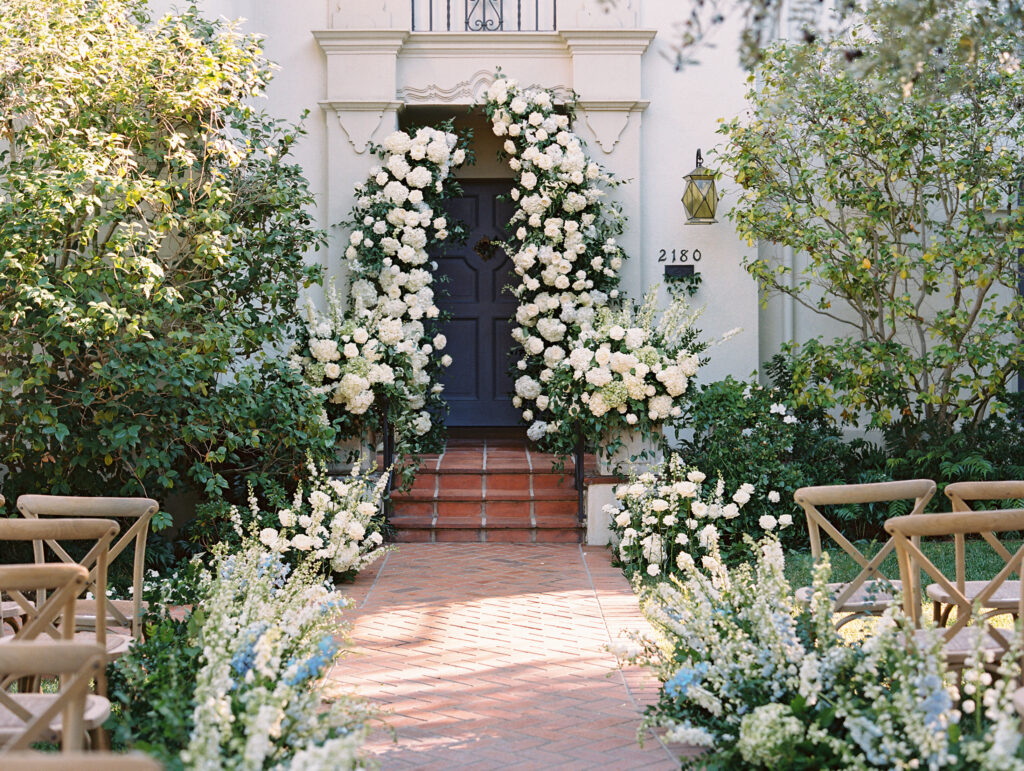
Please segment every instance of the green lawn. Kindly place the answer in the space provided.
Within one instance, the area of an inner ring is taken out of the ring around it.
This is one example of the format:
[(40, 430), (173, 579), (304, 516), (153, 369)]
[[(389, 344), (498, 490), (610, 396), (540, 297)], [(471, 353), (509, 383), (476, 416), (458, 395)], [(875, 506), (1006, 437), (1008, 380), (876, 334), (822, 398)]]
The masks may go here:
[[(973, 540), (966, 543), (966, 556), (967, 580), (986, 580), (994, 577), (1005, 563), (985, 541)], [(944, 574), (952, 579), (954, 575), (954, 547), (951, 539), (945, 542), (933, 540), (922, 543), (922, 551)], [(810, 584), (813, 561), (810, 552), (802, 552), (790, 552), (786, 557), (786, 574), (794, 588)], [(856, 576), (861, 568), (837, 546), (828, 551), (832, 567), (832, 582), (848, 582)], [(896, 557), (894, 550), (882, 563), (881, 570), (884, 575), (894, 579), (899, 577)], [(858, 542), (857, 547), (869, 558), (878, 552), (884, 544), (876, 542)], [(1006, 539), (1003, 543), (1011, 554), (1021, 545), (1022, 541)]]

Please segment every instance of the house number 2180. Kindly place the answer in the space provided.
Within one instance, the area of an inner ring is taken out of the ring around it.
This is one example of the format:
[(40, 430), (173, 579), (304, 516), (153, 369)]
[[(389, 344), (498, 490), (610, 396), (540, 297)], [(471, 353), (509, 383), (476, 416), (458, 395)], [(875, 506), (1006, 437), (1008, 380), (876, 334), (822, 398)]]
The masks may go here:
[(698, 248), (691, 251), (687, 249), (671, 249), (673, 250), (659, 249), (658, 263), (685, 263), (692, 259), (695, 262), (700, 261), (702, 257), (701, 251)]

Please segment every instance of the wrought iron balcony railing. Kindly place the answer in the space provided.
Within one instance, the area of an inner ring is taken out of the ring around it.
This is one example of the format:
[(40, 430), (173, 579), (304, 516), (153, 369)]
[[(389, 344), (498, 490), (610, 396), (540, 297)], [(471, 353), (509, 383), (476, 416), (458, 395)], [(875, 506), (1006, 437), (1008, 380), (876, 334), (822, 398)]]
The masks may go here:
[(557, 0), (411, 0), (412, 12), (412, 31), (480, 32), (557, 31)]

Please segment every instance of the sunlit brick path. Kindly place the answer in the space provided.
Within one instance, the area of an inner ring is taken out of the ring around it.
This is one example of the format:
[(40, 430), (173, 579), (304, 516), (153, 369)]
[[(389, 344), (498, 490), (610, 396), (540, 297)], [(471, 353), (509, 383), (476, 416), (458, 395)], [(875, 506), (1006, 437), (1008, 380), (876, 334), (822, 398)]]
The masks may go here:
[(367, 747), (384, 769), (667, 769), (679, 767), (667, 750), (652, 736), (640, 750), (635, 737), (643, 705), (656, 697), (656, 682), (643, 670), (618, 671), (605, 646), (624, 629), (638, 628), (642, 622), (635, 597), (619, 571), (611, 566), (608, 550), (564, 544), (438, 544), (404, 544), (349, 588), (357, 607), (350, 613), (355, 649), (329, 675), (328, 689), (358, 693), (391, 711), (386, 721), (396, 732), (397, 742), (385, 731), (376, 731)]

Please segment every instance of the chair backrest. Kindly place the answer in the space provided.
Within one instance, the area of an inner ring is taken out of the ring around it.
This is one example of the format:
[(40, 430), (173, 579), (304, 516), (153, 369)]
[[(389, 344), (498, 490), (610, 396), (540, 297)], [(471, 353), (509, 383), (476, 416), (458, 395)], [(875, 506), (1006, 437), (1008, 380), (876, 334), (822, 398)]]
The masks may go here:
[[(21, 495), (17, 501), (17, 507), (25, 518), (53, 517), (74, 518), (80, 517), (125, 518), (136, 520), (109, 549), (109, 562), (113, 562), (134, 539), (132, 612), (130, 620), (114, 605), (107, 605), (111, 619), (116, 625), (130, 627), (134, 636), (139, 638), (141, 631), (141, 608), (147, 538), (151, 520), (159, 509), (157, 501), (147, 498), (111, 497), (87, 497), (36, 495)], [(43, 548), (41, 543), (36, 546), (36, 562), (43, 561)], [(53, 544), (48, 544), (64, 560), (70, 559), (66, 554), (58, 551)], [(82, 560), (83, 564), (92, 571), (93, 567)]]
[[(1000, 630), (992, 625), (986, 617), (975, 617), (975, 606), (982, 609), (1014, 572), (1020, 574), (1024, 553), (1024, 544), (1009, 558), (1001, 570), (970, 598), (921, 551), (918, 538), (952, 537), (960, 542), (961, 550), (965, 536), (1001, 533), (1024, 530), (1024, 508), (964, 513), (960, 512), (896, 517), (886, 521), (885, 528), (892, 536), (897, 552), (901, 577), (906, 582), (911, 580), (921, 569), (949, 595), (950, 603), (957, 607), (956, 622), (942, 630), (946, 641), (950, 640), (974, 619), (984, 624), (989, 634), (1005, 651), (1009, 648), (1010, 636), (1005, 629)], [(920, 624), (922, 598), (918, 592), (904, 590), (904, 611), (915, 624)], [(1024, 590), (1018, 604), (1018, 613), (1024, 613)]]
[[(85, 590), (89, 572), (80, 565), (31, 565), (0, 565), (0, 597), (5, 597), (16, 603), (25, 621), (15, 630), (13, 640), (27, 641), (44, 635), (54, 639), (73, 639), (75, 631), (75, 601)], [(46, 599), (41, 603), (34, 603), (26, 598), (24, 591), (47, 592)], [(60, 616), (60, 627), (55, 623)]]
[(807, 520), (812, 557), (816, 561), (822, 557), (822, 531), (840, 546), (861, 568), (857, 576), (845, 585), (835, 598), (835, 609), (840, 612), (850, 599), (870, 579), (893, 580), (880, 571), (880, 565), (894, 549), (893, 539), (889, 539), (870, 560), (824, 516), (818, 507), (914, 500), (911, 515), (921, 514), (937, 488), (934, 481), (926, 479), (911, 480), (847, 485), (830, 485), (799, 488), (794, 494), (794, 499), (804, 510)]
[[(1011, 501), (1024, 499), (1024, 481), (1004, 480), (1006, 481), (968, 481), (952, 483), (946, 486), (944, 493), (949, 498), (954, 514), (973, 511), (970, 501)], [(965, 586), (966, 576), (965, 541), (961, 538), (954, 539), (955, 549), (955, 562), (957, 586), (962, 592)], [(986, 532), (979, 534), (1006, 563), (1012, 555), (993, 533)]]
[[(61, 564), (84, 567), (88, 574), (86, 588), (91, 587), (96, 596), (96, 637), (99, 644), (106, 645), (106, 590), (108, 555), (111, 542), (120, 530), (118, 523), (108, 519), (81, 518), (44, 520), (22, 519), (0, 519), (0, 540), (32, 541), (37, 553), (37, 564), (45, 564), (42, 542), (47, 543), (60, 556)], [(93, 543), (80, 563), (74, 560), (60, 544), (61, 541), (84, 541)], [(41, 588), (37, 593), (37, 604), (41, 605), (46, 602), (46, 592)]]
[(0, 676), (7, 676), (11, 679), (27, 676), (61, 675), (60, 690), (44, 710), (28, 710), (20, 703), (17, 695), (0, 689), (0, 709), (7, 713), (5, 723), (13, 721), (15, 730), (12, 736), (0, 746), (0, 758), (6, 753), (31, 749), (33, 743), (48, 738), (50, 726), (57, 716), (63, 714), (61, 728), (63, 749), (68, 752), (82, 749), (84, 737), (84, 716), (86, 700), (93, 679), (102, 673), (106, 663), (105, 652), (101, 645), (68, 641), (36, 641), (32, 642), (11, 642), (0, 645)]

